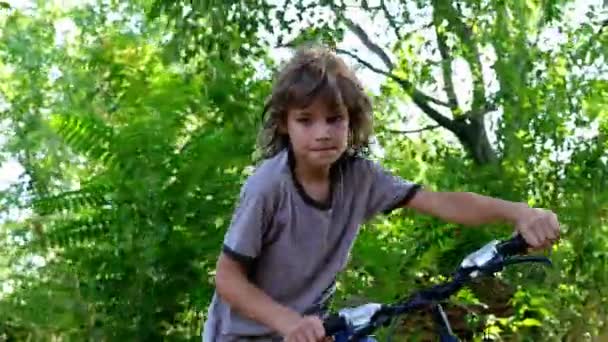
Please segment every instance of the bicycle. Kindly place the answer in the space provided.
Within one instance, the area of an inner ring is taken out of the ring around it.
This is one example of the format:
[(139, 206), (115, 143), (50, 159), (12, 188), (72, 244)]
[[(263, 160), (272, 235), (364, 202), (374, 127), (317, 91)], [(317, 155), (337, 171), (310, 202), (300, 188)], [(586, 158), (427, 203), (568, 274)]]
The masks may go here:
[[(517, 235), (510, 239), (505, 241), (494, 240), (465, 257), (453, 274), (452, 280), (420, 291), (413, 294), (404, 301), (393, 304), (368, 303), (356, 307), (344, 308), (324, 319), (324, 326), (327, 336), (333, 337), (335, 342), (370, 342), (377, 341), (371, 336), (378, 328), (389, 325), (398, 316), (427, 307), (432, 306), (433, 319), (441, 342), (459, 342), (458, 337), (453, 333), (448, 319), (440, 303), (456, 293), (470, 281), (480, 276), (493, 275), (509, 265), (527, 262), (537, 262), (552, 265), (551, 261), (543, 256), (519, 256), (526, 252), (529, 247), (521, 235)], [(391, 337), (389, 333), (389, 342)]]

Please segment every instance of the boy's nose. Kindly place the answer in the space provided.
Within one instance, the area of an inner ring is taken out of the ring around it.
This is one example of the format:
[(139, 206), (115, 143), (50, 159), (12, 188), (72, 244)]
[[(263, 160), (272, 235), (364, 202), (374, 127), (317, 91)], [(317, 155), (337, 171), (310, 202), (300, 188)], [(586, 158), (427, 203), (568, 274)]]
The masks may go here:
[(325, 140), (330, 138), (330, 125), (329, 125), (325, 123), (321, 123), (316, 125), (314, 135), (317, 140)]

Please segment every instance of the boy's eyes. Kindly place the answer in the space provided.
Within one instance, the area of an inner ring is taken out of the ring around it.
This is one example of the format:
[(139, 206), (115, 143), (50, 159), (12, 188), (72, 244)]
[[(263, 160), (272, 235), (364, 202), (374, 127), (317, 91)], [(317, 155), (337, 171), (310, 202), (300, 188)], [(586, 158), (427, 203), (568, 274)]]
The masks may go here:
[(333, 115), (335, 116), (331, 116), (327, 118), (328, 123), (333, 123), (341, 121), (343, 118), (343, 116), (341, 115)]
[[(335, 123), (340, 121), (344, 119), (343, 115), (334, 115), (327, 117), (327, 122), (330, 123)], [(313, 120), (311, 118), (307, 117), (300, 117), (295, 119), (297, 120), (295, 121), (302, 123), (309, 123)]]

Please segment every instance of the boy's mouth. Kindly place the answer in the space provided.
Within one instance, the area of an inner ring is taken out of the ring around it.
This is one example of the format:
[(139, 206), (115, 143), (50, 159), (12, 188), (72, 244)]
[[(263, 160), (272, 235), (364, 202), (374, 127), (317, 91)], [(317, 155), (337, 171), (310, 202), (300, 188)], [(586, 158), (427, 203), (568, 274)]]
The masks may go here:
[(334, 147), (324, 147), (322, 148), (315, 148), (311, 149), (311, 151), (316, 152), (333, 151), (337, 149)]

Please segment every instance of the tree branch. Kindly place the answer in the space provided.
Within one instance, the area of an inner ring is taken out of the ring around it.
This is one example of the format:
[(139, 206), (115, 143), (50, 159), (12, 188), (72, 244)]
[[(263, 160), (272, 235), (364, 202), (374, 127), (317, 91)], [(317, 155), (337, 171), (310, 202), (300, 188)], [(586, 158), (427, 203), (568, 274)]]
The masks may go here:
[(417, 133), (424, 131), (431, 130), (441, 127), (443, 127), (440, 125), (429, 125), (418, 129), (410, 130), (398, 130), (388, 129), (385, 131), (392, 133), (404, 134)]
[(449, 108), (449, 104), (432, 97), (415, 88), (413, 84), (409, 81), (392, 74), (390, 71), (394, 69), (394, 65), (388, 56), (380, 46), (372, 41), (362, 27), (343, 15), (340, 10), (342, 10), (335, 3), (331, 2), (330, 6), (338, 18), (342, 19), (346, 25), (361, 41), (368, 49), (379, 57), (385, 65), (389, 71), (385, 71), (374, 66), (353, 53), (342, 49), (336, 49), (336, 52), (348, 55), (375, 72), (386, 76), (392, 79), (400, 85), (411, 97), (414, 103), (426, 114), (439, 124), (455, 133), (463, 131), (460, 123), (454, 121), (443, 115), (428, 104), (433, 103)]
[(389, 70), (393, 69), (394, 65), (388, 56), (380, 46), (371, 41), (371, 40), (365, 31), (362, 27), (345, 16), (343, 13), (345, 7), (344, 3), (341, 8), (336, 5), (333, 1), (330, 1), (330, 7), (337, 17), (343, 20), (348, 28), (356, 35), (367, 48), (378, 56), (383, 62)]
[(349, 29), (355, 34), (368, 49), (374, 53), (381, 59), (388, 69), (392, 70), (394, 67), (394, 65), (390, 58), (379, 45), (371, 41), (369, 37), (362, 27), (351, 20), (345, 17), (344, 16), (344, 20)]
[(438, 46), (439, 51), (442, 59), (441, 64), (444, 84), (444, 88), (446, 92), (448, 98), (448, 102), (451, 108), (457, 108), (458, 105), (457, 102), (452, 75), (452, 59), (449, 53), (445, 34), (440, 30), (439, 25), (441, 21), (437, 15), (434, 11), (433, 17), (435, 24), (435, 30), (437, 38)]
[(387, 20), (392, 28), (393, 29), (398, 41), (399, 41), (403, 40), (399, 32), (399, 28), (395, 21), (394, 17), (390, 14), (387, 7), (386, 8), (385, 0), (381, 0), (380, 2), (380, 6), (382, 9)]
[(369, 69), (377, 73), (385, 76), (392, 79), (400, 85), (411, 96), (416, 96), (422, 100), (431, 102), (448, 108), (451, 106), (447, 103), (432, 97), (415, 88), (411, 82), (398, 76), (374, 66), (371, 63), (364, 60), (362, 58), (351, 52), (343, 49), (337, 48), (336, 52), (347, 55), (356, 60), (360, 63), (365, 66)]
[(483, 82), (481, 63), (480, 59), (481, 55), (478, 47), (473, 38), (473, 34), (471, 28), (466, 25), (461, 19), (461, 14), (458, 10), (454, 8), (452, 2), (448, 0), (433, 0), (434, 14), (439, 22), (443, 19), (447, 20), (450, 31), (456, 34), (463, 44), (465, 48), (463, 54), (470, 66), (473, 78), (473, 107), (480, 106), (485, 100), (485, 86)]
[[(432, 4), (440, 19), (447, 19), (449, 29), (457, 35), (461, 42), (463, 56), (469, 64), (473, 75), (473, 99), (472, 110), (463, 115), (459, 115), (453, 119), (446, 117), (431, 105), (431, 102), (456, 111), (454, 83), (448, 93), (448, 103), (435, 99), (419, 90), (409, 80), (400, 77), (393, 73), (395, 65), (383, 48), (378, 44), (372, 41), (363, 28), (345, 16), (345, 5), (329, 0), (329, 6), (333, 11), (338, 19), (352, 32), (357, 36), (366, 48), (380, 58), (386, 68), (378, 68), (351, 52), (336, 48), (336, 52), (350, 56), (363, 65), (375, 72), (394, 80), (422, 111), (439, 125), (449, 130), (456, 135), (475, 161), (482, 164), (494, 160), (495, 155), (486, 135), (483, 124), (483, 114), (487, 112), (485, 102), (485, 86), (481, 72), (481, 56), (472, 31), (461, 19), (461, 14), (459, 9), (454, 8), (452, 2), (448, 0), (432, 0)], [(446, 43), (443, 56), (448, 57), (449, 50)], [(383, 0), (380, 5), (386, 13), (388, 12)], [(430, 24), (436, 24), (435, 19)], [(451, 76), (445, 79), (451, 81)]]
[(446, 117), (430, 106), (427, 100), (423, 98), (419, 95), (421, 93), (415, 93), (411, 96), (413, 101), (419, 108), (440, 125), (450, 130), (456, 134), (461, 131), (459, 123), (452, 120)]

